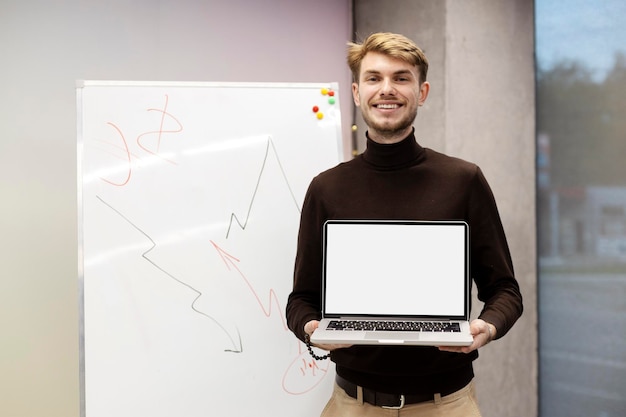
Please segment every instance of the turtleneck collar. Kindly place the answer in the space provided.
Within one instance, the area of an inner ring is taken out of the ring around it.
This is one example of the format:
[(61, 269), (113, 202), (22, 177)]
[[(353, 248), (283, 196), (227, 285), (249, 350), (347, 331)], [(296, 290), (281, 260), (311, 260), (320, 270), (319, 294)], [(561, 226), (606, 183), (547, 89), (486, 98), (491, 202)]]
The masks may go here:
[(404, 139), (399, 142), (391, 144), (381, 144), (371, 140), (367, 134), (367, 144), (366, 149), (362, 155), (363, 160), (367, 163), (381, 169), (398, 169), (407, 167), (416, 164), (419, 158), (423, 153), (423, 148), (415, 140), (414, 130)]

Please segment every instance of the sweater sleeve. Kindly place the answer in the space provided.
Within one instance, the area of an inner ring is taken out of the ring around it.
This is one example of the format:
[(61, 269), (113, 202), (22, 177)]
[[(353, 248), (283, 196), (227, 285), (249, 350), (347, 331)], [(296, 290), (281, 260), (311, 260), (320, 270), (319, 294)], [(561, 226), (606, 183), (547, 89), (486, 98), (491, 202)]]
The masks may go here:
[(316, 194), (315, 178), (311, 183), (305, 197), (302, 209), (294, 269), (293, 288), (288, 298), (286, 309), (286, 315), (288, 327), (299, 339), (304, 341), (304, 326), (308, 321), (321, 319), (322, 253), (322, 226), (324, 220), (322, 206)]
[(469, 209), (468, 218), (470, 222), (471, 267), (472, 277), (477, 286), (478, 298), (484, 305), (479, 317), (495, 326), (497, 330), (496, 338), (500, 338), (506, 334), (521, 315), (523, 310), (522, 297), (517, 280), (515, 279), (512, 261), (505, 234), (493, 194), (481, 170), (477, 167), (475, 176), (472, 183), (469, 201)]

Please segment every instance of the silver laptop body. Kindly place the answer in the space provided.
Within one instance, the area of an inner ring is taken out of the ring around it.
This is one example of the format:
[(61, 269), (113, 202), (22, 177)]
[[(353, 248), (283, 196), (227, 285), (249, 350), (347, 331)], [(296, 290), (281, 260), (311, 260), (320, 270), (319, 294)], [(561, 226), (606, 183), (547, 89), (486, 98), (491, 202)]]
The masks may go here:
[(469, 345), (473, 341), (469, 328), (470, 292), (469, 261), (469, 226), (464, 221), (333, 220), (324, 223), (323, 243), (322, 321), (310, 340), (316, 344), (365, 344), (455, 346)]

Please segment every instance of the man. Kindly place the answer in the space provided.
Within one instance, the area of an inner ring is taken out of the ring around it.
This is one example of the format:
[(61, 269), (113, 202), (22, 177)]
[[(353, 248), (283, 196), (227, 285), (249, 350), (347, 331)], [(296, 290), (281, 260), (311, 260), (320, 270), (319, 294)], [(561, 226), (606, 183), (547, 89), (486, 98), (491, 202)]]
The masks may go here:
[[(471, 273), (484, 306), (478, 318), (470, 323), (474, 342), (468, 347), (353, 346), (325, 345), (317, 347), (330, 351), (330, 358), (336, 365), (337, 376), (333, 394), (322, 415), (326, 417), (389, 416), (387, 407), (403, 407), (397, 416), (480, 416), (474, 395), (472, 362), (478, 357), (477, 349), (506, 334), (522, 313), (522, 299), (514, 273), (508, 246), (493, 195), (480, 169), (474, 164), (421, 147), (416, 140), (413, 125), (418, 109), (428, 97), (430, 86), (427, 80), (428, 61), (418, 46), (400, 34), (378, 33), (370, 36), (361, 44), (349, 43), (348, 60), (354, 79), (352, 86), (354, 102), (360, 108), (367, 127), (367, 147), (364, 153), (321, 174), (312, 180), (303, 203), (294, 275), (294, 285), (287, 304), (287, 323), (297, 337), (311, 345), (308, 338), (317, 327), (321, 310), (322, 244), (322, 224), (329, 219), (464, 220), (470, 225)], [(401, 404), (400, 395), (406, 400)]]

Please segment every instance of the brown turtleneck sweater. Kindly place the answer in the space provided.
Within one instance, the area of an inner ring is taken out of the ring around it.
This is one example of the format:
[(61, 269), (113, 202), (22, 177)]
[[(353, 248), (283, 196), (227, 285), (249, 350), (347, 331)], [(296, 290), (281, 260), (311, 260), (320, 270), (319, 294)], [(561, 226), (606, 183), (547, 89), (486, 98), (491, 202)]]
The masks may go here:
[[(293, 290), (289, 297), (286, 312), (289, 327), (300, 340), (304, 340), (304, 324), (311, 320), (319, 320), (321, 308), (322, 246), (322, 224), (329, 219), (464, 220), (470, 225), (471, 273), (478, 290), (478, 298), (485, 303), (479, 317), (496, 326), (498, 339), (505, 335), (522, 313), (522, 299), (514, 273), (507, 242), (492, 192), (480, 169), (474, 164), (421, 147), (412, 134), (399, 143), (387, 145), (379, 144), (368, 139), (366, 151), (354, 159), (321, 173), (312, 180), (303, 204), (295, 265)], [(387, 393), (432, 393), (448, 391), (450, 387), (462, 387), (473, 378), (472, 361), (478, 357), (478, 353), (465, 354), (442, 352), (433, 347), (385, 346), (355, 346), (333, 351), (331, 355), (338, 374), (356, 384)]]

